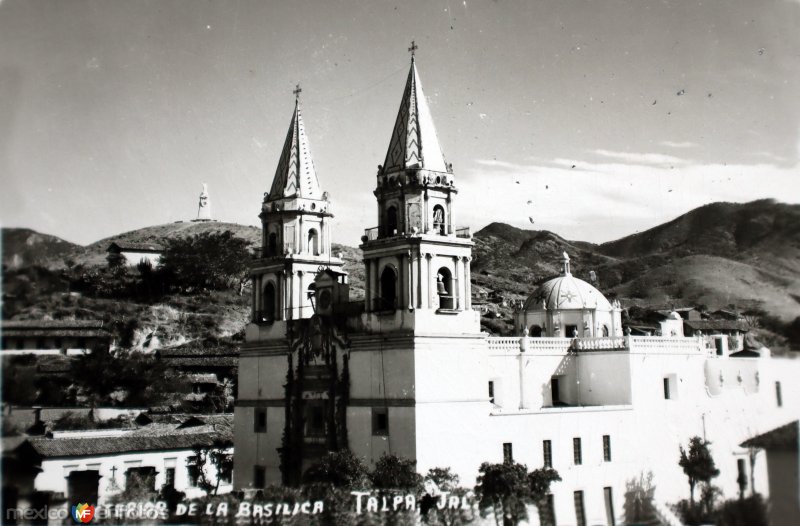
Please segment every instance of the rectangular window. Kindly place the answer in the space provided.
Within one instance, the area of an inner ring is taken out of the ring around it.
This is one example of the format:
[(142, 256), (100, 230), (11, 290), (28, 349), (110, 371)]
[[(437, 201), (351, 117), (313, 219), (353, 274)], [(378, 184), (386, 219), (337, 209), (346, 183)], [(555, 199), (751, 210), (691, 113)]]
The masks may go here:
[(372, 407), (372, 435), (385, 436), (389, 434), (389, 427), (388, 408)]
[(494, 386), (494, 382), (489, 380), (488, 385), (488, 391), (490, 402), (494, 404), (495, 402)]
[(669, 381), (669, 377), (664, 377), (663, 379), (663, 383), (664, 399), (670, 399), (671, 397)]
[(254, 467), (253, 488), (265, 488), (265, 467), (257, 465)]
[(782, 395), (781, 384), (779, 381), (775, 382), (776, 398), (777, 405), (778, 407), (782, 407)]
[(551, 389), (552, 405), (555, 406), (561, 404), (560, 396), (559, 379), (556, 377), (551, 377)]
[(578, 526), (586, 526), (586, 522), (585, 513), (583, 491), (574, 491), (574, 501), (576, 517), (576, 521)]
[(165, 486), (174, 488), (175, 480), (175, 467), (170, 467), (165, 469)]
[(574, 465), (582, 465), (582, 455), (581, 440), (578, 436), (573, 439), (573, 443)]
[(508, 464), (513, 463), (513, 454), (512, 443), (503, 443), (503, 459), (504, 463)]
[(187, 468), (187, 473), (190, 487), (196, 487), (199, 479), (199, 467), (196, 465), (188, 465)]
[(266, 408), (256, 408), (254, 414), (254, 433), (267, 433), (267, 412)]
[(611, 461), (611, 448), (610, 435), (603, 435), (603, 455), (604, 461), (609, 462)]
[(548, 468), (552, 468), (552, 445), (550, 440), (543, 440), (543, 457), (544, 461), (543, 463), (544, 467)]
[(746, 464), (745, 459), (737, 459), (737, 470), (738, 474), (737, 479), (737, 483), (740, 489), (741, 495), (743, 495), (744, 491), (747, 487), (747, 480)]
[(615, 516), (613, 502), (613, 495), (611, 487), (604, 487), (604, 494), (605, 504), (607, 519), (607, 524), (610, 526), (614, 526), (617, 524), (615, 520)]
[(552, 494), (548, 494), (544, 503), (544, 506), (539, 507), (539, 521), (541, 526), (556, 526), (555, 514), (554, 509), (554, 499)]

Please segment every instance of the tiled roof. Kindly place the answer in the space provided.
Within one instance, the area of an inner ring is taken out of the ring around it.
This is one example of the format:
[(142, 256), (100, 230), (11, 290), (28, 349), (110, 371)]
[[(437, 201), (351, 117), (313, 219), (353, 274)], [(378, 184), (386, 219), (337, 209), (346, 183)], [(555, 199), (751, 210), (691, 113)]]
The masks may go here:
[(750, 327), (746, 322), (730, 320), (685, 320), (684, 324), (694, 330), (735, 330), (743, 332), (749, 331)]
[(215, 346), (208, 346), (204, 343), (192, 342), (174, 347), (163, 348), (156, 351), (158, 357), (170, 366), (179, 367), (234, 367), (238, 365), (239, 349), (236, 344), (223, 340)]
[(3, 337), (9, 338), (13, 337), (20, 338), (54, 338), (58, 337), (63, 338), (98, 338), (109, 337), (104, 331), (91, 329), (85, 330), (57, 329), (32, 329), (18, 330), (14, 329), (8, 330), (4, 328), (2, 332)]
[(154, 423), (121, 435), (108, 436), (42, 438), (31, 438), (30, 443), (39, 454), (46, 458), (95, 456), (99, 455), (146, 451), (191, 449), (197, 446), (209, 447), (221, 442), (232, 446), (232, 415), (203, 415), (198, 417), (204, 424), (186, 428), (179, 428), (180, 423)]
[(750, 439), (741, 444), (742, 447), (754, 447), (763, 448), (767, 450), (798, 451), (798, 420), (767, 432)]
[(171, 358), (167, 360), (167, 365), (175, 367), (234, 367), (238, 365), (238, 357), (212, 357), (189, 358)]
[(164, 358), (187, 357), (204, 357), (227, 356), (238, 356), (239, 352), (238, 347), (232, 346), (205, 347), (187, 344), (181, 346), (161, 348), (157, 351), (160, 357)]
[(1, 320), (0, 325), (4, 331), (11, 329), (74, 329), (102, 329), (104, 324), (102, 320)]
[(45, 458), (93, 456), (107, 454), (159, 450), (170, 450), (191, 449), (197, 446), (211, 446), (220, 441), (232, 441), (232, 432), (213, 432), (211, 433), (177, 434), (157, 436), (144, 436), (130, 435), (99, 437), (65, 438), (41, 438), (31, 439), (31, 443), (36, 451)]
[(134, 252), (161, 252), (164, 250), (164, 246), (157, 243), (138, 243), (115, 241), (110, 244), (107, 250), (111, 250), (114, 246), (121, 251)]
[(187, 380), (192, 383), (204, 383), (217, 384), (218, 382), (217, 376), (215, 374), (207, 373), (199, 373), (197, 374), (191, 374), (187, 376)]

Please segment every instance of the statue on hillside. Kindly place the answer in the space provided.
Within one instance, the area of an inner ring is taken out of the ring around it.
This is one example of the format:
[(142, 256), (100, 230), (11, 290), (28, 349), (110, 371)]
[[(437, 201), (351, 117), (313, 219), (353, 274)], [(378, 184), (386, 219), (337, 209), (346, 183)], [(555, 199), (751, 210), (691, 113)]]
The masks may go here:
[(211, 206), (206, 183), (203, 183), (203, 189), (199, 197), (199, 203), (197, 216), (196, 221), (212, 221), (211, 210)]

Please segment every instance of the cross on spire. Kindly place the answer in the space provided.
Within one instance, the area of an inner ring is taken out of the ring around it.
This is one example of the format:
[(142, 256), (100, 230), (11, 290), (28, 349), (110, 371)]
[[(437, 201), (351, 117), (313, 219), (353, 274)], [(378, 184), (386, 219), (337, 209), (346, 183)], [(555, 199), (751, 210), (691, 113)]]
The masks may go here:
[(408, 48), (408, 50), (411, 54), (412, 58), (415, 56), (415, 52), (418, 48), (418, 46), (416, 45), (414, 40), (412, 40), (411, 45), (412, 46)]
[(301, 94), (302, 90), (299, 83), (298, 83), (293, 91), (294, 96), (295, 94), (296, 100), (299, 100), (300, 92)]

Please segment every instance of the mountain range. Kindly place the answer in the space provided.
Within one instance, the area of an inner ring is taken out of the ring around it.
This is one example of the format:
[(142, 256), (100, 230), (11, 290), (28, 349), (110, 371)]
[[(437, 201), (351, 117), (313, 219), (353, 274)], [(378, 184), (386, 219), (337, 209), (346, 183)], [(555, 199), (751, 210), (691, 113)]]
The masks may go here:
[[(741, 204), (719, 202), (703, 206), (654, 228), (613, 241), (600, 244), (569, 240), (549, 231), (520, 229), (501, 223), (492, 223), (475, 233), (472, 268), (473, 294), (479, 297), (504, 298), (493, 307), (492, 314), (508, 323), (513, 302), (526, 299), (538, 283), (560, 272), (564, 251), (570, 256), (573, 274), (592, 283), (610, 298), (619, 298), (625, 307), (635, 305), (656, 308), (702, 305), (710, 308), (759, 309), (787, 323), (800, 315), (800, 205), (786, 204), (770, 199)], [(206, 232), (230, 230), (256, 245), (260, 244), (260, 228), (221, 222), (178, 222), (145, 228), (113, 236), (85, 246), (74, 245), (56, 237), (25, 229), (4, 228), (2, 232), (3, 266), (8, 269), (36, 266), (53, 268), (79, 264), (88, 266), (105, 264), (105, 250), (112, 241), (155, 242)], [(351, 277), (351, 287), (356, 297), (363, 297), (363, 264), (359, 249), (335, 244), (333, 252), (342, 254)]]

